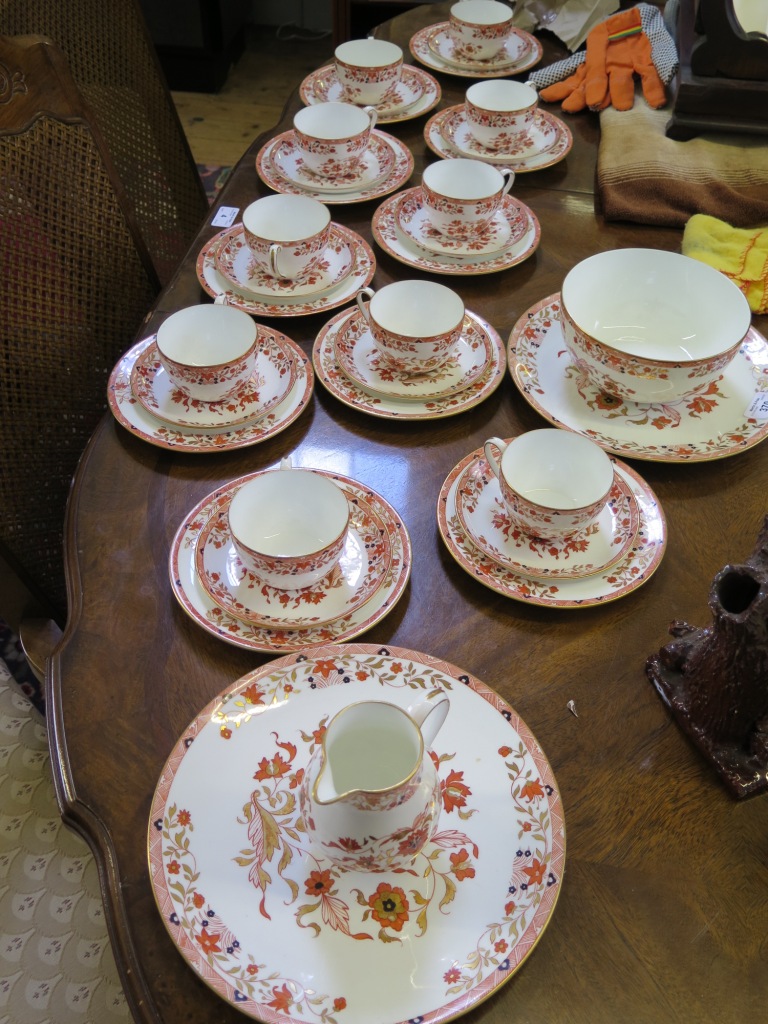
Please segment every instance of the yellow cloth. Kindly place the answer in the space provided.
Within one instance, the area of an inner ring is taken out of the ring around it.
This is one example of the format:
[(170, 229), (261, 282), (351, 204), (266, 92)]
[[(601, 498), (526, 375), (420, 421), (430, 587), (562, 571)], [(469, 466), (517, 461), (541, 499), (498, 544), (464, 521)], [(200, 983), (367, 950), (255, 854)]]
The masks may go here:
[(741, 289), (754, 313), (768, 313), (768, 227), (750, 230), (733, 227), (723, 221), (708, 215), (696, 214), (689, 219), (685, 227), (682, 245), (683, 254), (697, 259), (724, 273)]

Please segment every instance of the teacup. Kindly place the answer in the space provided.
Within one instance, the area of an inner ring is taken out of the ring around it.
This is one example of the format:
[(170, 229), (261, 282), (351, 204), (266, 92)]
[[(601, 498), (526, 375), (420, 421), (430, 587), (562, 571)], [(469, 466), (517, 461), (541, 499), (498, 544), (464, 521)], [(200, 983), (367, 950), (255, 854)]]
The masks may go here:
[(343, 551), (349, 520), (349, 506), (345, 495), (335, 483), (325, 475), (307, 469), (282, 468), (255, 475), (240, 486), (231, 500), (228, 513), (229, 529), (239, 557), (246, 569), (270, 586), (283, 590), (312, 586), (329, 573)]
[(297, 279), (312, 269), (322, 259), (329, 241), (331, 218), (328, 208), (314, 198), (289, 194), (277, 194), (256, 200), (245, 209), (242, 220), (246, 242), (255, 260), (268, 274), (281, 279)]
[(336, 77), (343, 87), (345, 95), (352, 103), (377, 105), (393, 95), (401, 77), (403, 62), (403, 51), (399, 46), (389, 41), (371, 38), (343, 42), (334, 50)]
[[(493, 437), (484, 444), (484, 453), (491, 470), (498, 479), (501, 495), (511, 522), (529, 536), (545, 539), (561, 539), (583, 531), (595, 522), (605, 506), (614, 481), (613, 463), (603, 449), (586, 437), (569, 431), (552, 428), (531, 430), (508, 441)], [(500, 461), (494, 454), (494, 448), (501, 454)]]
[(458, 158), (449, 160), (442, 160), (427, 166), (422, 175), (422, 205), (431, 224), (440, 232), (450, 238), (465, 239), (487, 226), (501, 207), (504, 197), (510, 191), (515, 175), (511, 168), (498, 168), (478, 160)]
[(495, 57), (504, 47), (512, 31), (513, 8), (507, 4), (491, 0), (460, 0), (449, 9), (449, 32), (461, 54), (474, 60), (485, 60)]
[(383, 361), (391, 367), (404, 375), (416, 375), (431, 372), (445, 363), (460, 338), (465, 316), (464, 303), (458, 294), (442, 284), (423, 280), (401, 280), (384, 286), (375, 292), (372, 288), (364, 288), (357, 294), (357, 304), (370, 329), (377, 349)]
[(156, 342), (160, 361), (173, 385), (190, 398), (207, 402), (216, 402), (225, 399), (250, 379), (254, 371), (258, 342), (258, 327), (247, 313), (233, 307), (217, 304), (201, 304), (184, 308), (171, 314), (157, 329)]
[(325, 102), (305, 107), (298, 111), (293, 120), (295, 140), (303, 168), (323, 178), (330, 179), (359, 171), (359, 164), (366, 151), (377, 116), (375, 109), (371, 106), (359, 107), (351, 103), (335, 102)]
[(534, 88), (523, 83), (504, 79), (476, 82), (465, 91), (465, 116), (468, 130), (479, 144), (492, 151), (509, 151), (526, 137), (535, 120), (538, 103), (538, 94)]

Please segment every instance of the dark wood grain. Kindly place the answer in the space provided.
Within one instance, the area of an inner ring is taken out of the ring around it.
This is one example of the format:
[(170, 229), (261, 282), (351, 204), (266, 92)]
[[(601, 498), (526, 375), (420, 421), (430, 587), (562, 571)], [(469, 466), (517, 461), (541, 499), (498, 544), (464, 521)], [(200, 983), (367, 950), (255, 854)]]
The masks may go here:
[[(563, 889), (555, 914), (532, 956), (510, 982), (466, 1019), (497, 1024), (730, 1024), (762, 1018), (768, 994), (765, 936), (768, 924), (768, 799), (735, 803), (673, 722), (644, 674), (645, 658), (666, 642), (668, 625), (675, 617), (706, 625), (709, 582), (722, 565), (748, 556), (766, 511), (768, 448), (762, 445), (727, 460), (688, 465), (635, 462), (664, 505), (669, 531), (668, 553), (647, 585), (618, 602), (579, 611), (542, 609), (510, 601), (485, 588), (456, 565), (440, 540), (434, 515), (439, 488), (452, 466), (491, 435), (507, 436), (544, 424), (507, 377), (494, 397), (462, 416), (426, 424), (378, 421), (343, 406), (317, 385), (311, 408), (284, 433), (248, 450), (207, 455), (165, 453), (131, 436), (109, 417), (95, 433), (76, 478), (69, 515), (67, 554), (72, 612), (64, 642), (52, 664), (49, 688), (58, 790), (66, 817), (87, 836), (99, 857), (115, 948), (137, 1021), (172, 1024), (239, 1024), (244, 1018), (207, 989), (178, 954), (156, 911), (147, 871), (147, 825), (152, 795), (164, 761), (184, 728), (209, 699), (268, 657), (235, 649), (203, 632), (175, 605), (166, 571), (170, 542), (185, 513), (217, 484), (275, 462), (291, 451), (302, 465), (333, 467), (377, 489), (398, 509), (410, 531), (415, 556), (411, 582), (398, 606), (362, 639), (428, 652), (465, 668), (498, 690), (520, 712), (551, 760), (564, 800), (568, 844)], [(454, 280), (468, 307), (486, 317), (505, 338), (525, 309), (560, 288), (564, 274), (577, 261), (601, 249), (630, 244), (680, 250), (681, 232), (635, 225), (605, 224), (595, 216), (592, 191), (598, 128), (594, 114), (571, 116), (575, 147), (563, 164), (519, 179), (513, 191), (535, 211), (542, 224), (542, 244), (532, 259), (502, 274)], [(170, 311), (203, 298), (194, 274), (195, 254), (216, 229), (206, 226), (154, 312), (149, 328)], [(262, 139), (255, 142), (229, 181), (222, 203), (242, 207), (265, 191), (253, 167)], [(402, 14), (380, 31), (405, 45), (415, 30), (443, 16), (447, 4)], [(391, 127), (414, 151), (417, 173), (432, 158), (422, 139), (424, 118)], [(333, 208), (333, 217), (371, 239), (369, 221), (377, 203)], [(324, 316), (276, 323), (309, 351)], [(414, 274), (379, 251), (374, 286)], [(468, 82), (443, 75), (444, 106), (460, 101)], [(293, 96), (278, 131), (286, 127), (299, 102)], [(548, 38), (547, 57), (563, 55)]]

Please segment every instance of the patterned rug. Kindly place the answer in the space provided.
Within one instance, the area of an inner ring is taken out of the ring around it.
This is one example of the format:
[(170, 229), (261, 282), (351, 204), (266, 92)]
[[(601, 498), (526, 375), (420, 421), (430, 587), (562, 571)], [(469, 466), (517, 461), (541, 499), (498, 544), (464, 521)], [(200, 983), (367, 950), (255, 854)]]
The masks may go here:
[(232, 169), (230, 166), (198, 164), (197, 167), (210, 203), (213, 202), (217, 193), (226, 181)]

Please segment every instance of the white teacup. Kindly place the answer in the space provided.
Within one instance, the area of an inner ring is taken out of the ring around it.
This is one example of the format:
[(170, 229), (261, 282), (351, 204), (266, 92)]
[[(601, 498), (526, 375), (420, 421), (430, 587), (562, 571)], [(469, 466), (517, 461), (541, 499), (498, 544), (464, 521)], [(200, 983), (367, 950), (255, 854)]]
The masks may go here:
[(403, 51), (399, 46), (389, 41), (372, 38), (345, 41), (337, 47), (334, 52), (336, 77), (344, 88), (346, 98), (356, 104), (378, 104), (393, 95), (401, 76), (403, 61)]
[(260, 473), (243, 483), (231, 500), (228, 513), (229, 528), (237, 553), (246, 568), (268, 585), (283, 590), (312, 586), (329, 573), (343, 551), (349, 520), (349, 508), (346, 496), (329, 477), (307, 469), (280, 468), (276, 470)]
[(449, 14), (449, 32), (461, 54), (474, 60), (485, 60), (495, 57), (503, 48), (512, 31), (513, 9), (510, 5), (493, 0), (460, 0), (451, 7)]
[(215, 304), (200, 304), (179, 310), (171, 314), (158, 328), (156, 342), (160, 361), (173, 384), (188, 397), (207, 402), (217, 402), (228, 397), (251, 378), (254, 370), (258, 343), (258, 327), (247, 313), (230, 306)]
[(246, 242), (257, 263), (268, 273), (278, 278), (297, 279), (310, 270), (320, 261), (328, 245), (332, 217), (327, 207), (311, 197), (288, 194), (279, 194), (264, 197), (250, 204), (243, 213), (243, 225)]
[(469, 131), (479, 144), (492, 151), (509, 151), (526, 137), (535, 119), (538, 103), (538, 94), (534, 88), (523, 83), (502, 79), (477, 82), (467, 89), (465, 97), (465, 116)]
[[(484, 444), (485, 458), (498, 480), (502, 498), (512, 523), (531, 536), (547, 539), (563, 538), (582, 531), (597, 520), (606, 503), (614, 481), (613, 463), (603, 449), (586, 437), (569, 431), (552, 428), (531, 430), (508, 441), (492, 438)], [(501, 454), (500, 461), (494, 453), (494, 449)]]
[(448, 160), (442, 160), (427, 166), (422, 174), (422, 203), (429, 220), (438, 231), (450, 238), (465, 239), (488, 225), (499, 209), (514, 180), (514, 171), (509, 168), (498, 168), (478, 160), (459, 158)]
[(442, 284), (423, 280), (401, 280), (384, 286), (376, 292), (371, 288), (364, 288), (357, 294), (357, 304), (370, 329), (376, 346), (383, 360), (394, 369), (405, 375), (423, 374), (436, 369), (446, 362), (460, 337), (465, 317), (464, 303), (458, 294)]
[(305, 107), (298, 111), (293, 120), (295, 140), (303, 167), (322, 178), (329, 179), (359, 171), (360, 160), (366, 152), (377, 115), (372, 106), (360, 107), (350, 103), (336, 102), (325, 102)]

